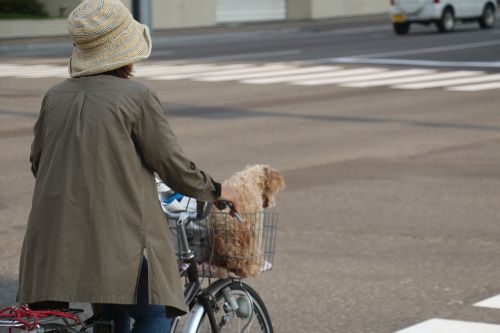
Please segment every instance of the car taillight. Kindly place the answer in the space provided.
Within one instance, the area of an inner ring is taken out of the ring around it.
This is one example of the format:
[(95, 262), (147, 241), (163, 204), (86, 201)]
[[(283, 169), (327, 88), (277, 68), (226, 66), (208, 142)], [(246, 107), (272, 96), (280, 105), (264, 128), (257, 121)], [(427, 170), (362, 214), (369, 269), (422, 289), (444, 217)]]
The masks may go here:
[(436, 4), (440, 3), (440, 0), (434, 0), (435, 5)]

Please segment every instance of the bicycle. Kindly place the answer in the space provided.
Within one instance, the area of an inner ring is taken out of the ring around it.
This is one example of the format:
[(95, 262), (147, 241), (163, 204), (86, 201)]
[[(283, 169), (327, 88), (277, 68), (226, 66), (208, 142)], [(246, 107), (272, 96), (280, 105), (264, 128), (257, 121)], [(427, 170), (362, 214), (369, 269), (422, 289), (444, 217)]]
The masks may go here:
[[(238, 277), (217, 278), (212, 282), (213, 277), (211, 273), (209, 260), (208, 271), (202, 268), (200, 273), (197, 258), (202, 257), (207, 249), (212, 250), (209, 256), (211, 258), (214, 252), (209, 242), (199, 242), (201, 236), (210, 241), (208, 216), (216, 216), (229, 219), (230, 213), (214, 213), (210, 215), (212, 205), (207, 203), (202, 206), (197, 202), (197, 208), (196, 212), (183, 211), (179, 213), (171, 212), (163, 206), (165, 214), (170, 221), (175, 221), (174, 229), (178, 232), (177, 237), (179, 248), (178, 254), (180, 259), (181, 275), (186, 279), (185, 288), (185, 297), (190, 311), (185, 319), (182, 332), (187, 333), (197, 333), (252, 332), (273, 333), (273, 328), (269, 314), (263, 301), (256, 291)], [(263, 232), (263, 240), (257, 245), (263, 247), (263, 256), (265, 257), (263, 270), (269, 270), (273, 259), (277, 220), (277, 214), (273, 212), (261, 212), (259, 213), (243, 213), (240, 219), (245, 220), (258, 217), (261, 224), (257, 224), (263, 230), (247, 230), (251, 232)], [(172, 326), (171, 333), (178, 332), (180, 319), (176, 318)], [(209, 279), (207, 288), (202, 288), (202, 284), (205, 278)], [(222, 201), (222, 205), (218, 205), (220, 209), (230, 205)], [(198, 241), (193, 250), (190, 240)], [(199, 221), (206, 221), (207, 225), (200, 225)], [(242, 257), (236, 259), (247, 260), (250, 258)]]
[[(199, 272), (200, 258), (209, 251), (208, 267), (210, 270), (214, 247), (210, 243), (210, 218), (221, 218), (229, 220), (230, 216), (244, 220), (257, 219), (258, 223), (247, 232), (259, 233), (261, 237), (257, 246), (262, 247), (262, 258), (239, 257), (235, 260), (244, 260), (255, 259), (263, 262), (262, 271), (271, 270), (276, 239), (277, 213), (270, 211), (255, 213), (242, 213), (240, 218), (234, 211), (213, 213), (211, 203), (196, 202), (195, 209), (190, 211), (187, 203), (185, 211), (170, 211), (159, 193), (163, 211), (167, 218), (178, 246), (177, 252), (180, 276), (185, 279), (184, 297), (190, 312), (183, 318), (174, 318), (170, 333), (250, 333), (254, 332), (273, 333), (273, 328), (270, 316), (264, 302), (257, 292), (240, 278), (236, 272), (231, 272), (231, 276), (220, 278), (203, 269)], [(48, 332), (85, 332), (95, 327), (99, 333), (113, 333), (113, 323), (99, 320), (93, 316), (85, 321), (81, 321), (82, 309), (69, 309), (33, 311), (24, 306), (19, 308), (12, 307), (0, 310), (0, 317), (0, 328), (19, 329), (32, 333)], [(217, 206), (220, 210), (226, 206), (232, 208), (228, 202), (219, 202)], [(10, 319), (1, 314), (9, 309), (14, 312)], [(202, 286), (208, 280), (208, 286)], [(228, 228), (224, 229), (230, 235)]]

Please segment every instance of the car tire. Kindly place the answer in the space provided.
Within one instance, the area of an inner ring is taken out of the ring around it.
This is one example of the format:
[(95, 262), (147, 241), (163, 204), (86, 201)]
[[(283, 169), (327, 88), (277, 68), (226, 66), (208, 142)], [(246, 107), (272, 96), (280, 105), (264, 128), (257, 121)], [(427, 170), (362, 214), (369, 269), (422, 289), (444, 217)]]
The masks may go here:
[(485, 8), (482, 15), (479, 20), (479, 24), (482, 29), (490, 29), (494, 27), (496, 19), (495, 14), (495, 9), (491, 4), (487, 4)]
[(455, 23), (456, 22), (454, 12), (451, 7), (447, 7), (443, 12), (440, 20), (436, 23), (437, 27), (440, 32), (449, 32), (455, 29)]
[(406, 23), (408, 22), (404, 23), (393, 23), (394, 32), (399, 35), (403, 35), (408, 34), (410, 27), (410, 23)]

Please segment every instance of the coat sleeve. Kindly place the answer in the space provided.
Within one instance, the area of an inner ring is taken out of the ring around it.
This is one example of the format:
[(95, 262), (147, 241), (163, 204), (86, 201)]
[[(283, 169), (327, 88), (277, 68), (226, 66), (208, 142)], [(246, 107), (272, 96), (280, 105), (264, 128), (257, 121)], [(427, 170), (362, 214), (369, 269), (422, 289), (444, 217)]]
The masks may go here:
[(153, 171), (157, 172), (162, 179), (175, 191), (187, 196), (210, 202), (216, 200), (220, 194), (220, 185), (216, 182), (207, 174), (203, 171), (198, 169), (194, 162), (193, 162), (185, 156), (166, 118), (163, 114), (161, 104), (157, 96), (152, 91), (147, 91), (142, 102), (140, 115), (135, 124), (132, 131), (132, 135), (146, 165)]
[(31, 170), (34, 176), (37, 176), (38, 169), (41, 157), (43, 148), (45, 128), (44, 121), (47, 95), (43, 99), (39, 116), (35, 124), (34, 129), (34, 139), (31, 146), (30, 158), (31, 166)]

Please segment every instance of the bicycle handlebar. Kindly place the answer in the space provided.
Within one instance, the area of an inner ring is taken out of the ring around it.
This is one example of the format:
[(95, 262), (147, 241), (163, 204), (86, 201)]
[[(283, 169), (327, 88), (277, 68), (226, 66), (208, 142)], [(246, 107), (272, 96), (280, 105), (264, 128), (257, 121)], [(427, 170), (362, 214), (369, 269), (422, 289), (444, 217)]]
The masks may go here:
[(197, 221), (205, 219), (208, 216), (214, 203), (197, 201), (197, 208), (196, 212), (185, 211), (173, 212), (167, 209), (165, 204), (161, 204), (162, 208), (167, 218), (177, 220), (179, 220), (184, 214), (189, 222), (193, 221)]
[(231, 216), (233, 216), (238, 222), (243, 223), (241, 216), (235, 211), (233, 206), (231, 202), (223, 200), (219, 200), (214, 203), (207, 202), (197, 201), (197, 212), (182, 211), (178, 212), (173, 212), (167, 209), (165, 205), (161, 205), (164, 212), (168, 219), (180, 220), (182, 215), (188, 222), (204, 220), (209, 214), (213, 205), (220, 210), (224, 210), (225, 208), (229, 207)]

